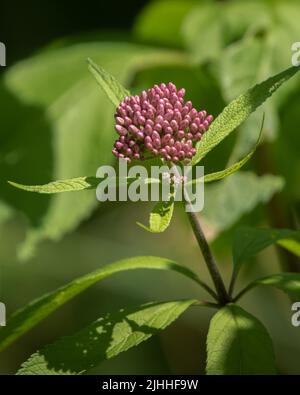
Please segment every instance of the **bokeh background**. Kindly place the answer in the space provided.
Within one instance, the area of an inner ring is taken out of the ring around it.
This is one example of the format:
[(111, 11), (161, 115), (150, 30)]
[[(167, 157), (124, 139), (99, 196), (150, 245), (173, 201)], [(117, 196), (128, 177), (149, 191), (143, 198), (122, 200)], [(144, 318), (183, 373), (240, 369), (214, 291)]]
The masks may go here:
[[(93, 190), (57, 196), (36, 195), (15, 190), (6, 183), (7, 179), (30, 184), (45, 183), (55, 179), (95, 174), (98, 166), (115, 162), (110, 152), (115, 136), (113, 128), (113, 108), (88, 73), (85, 60), (89, 56), (112, 73), (134, 92), (149, 87), (155, 83), (172, 81), (187, 91), (186, 95), (195, 105), (217, 115), (226, 103), (244, 90), (291, 65), (291, 44), (300, 40), (300, 5), (298, 0), (220, 1), (177, 0), (111, 2), (97, 1), (73, 2), (56, 0), (52, 2), (1, 0), (0, 39), (7, 46), (7, 67), (0, 70), (0, 300), (6, 303), (8, 316), (31, 300), (103, 265), (120, 258), (136, 255), (157, 255), (171, 258), (198, 271), (204, 280), (209, 281), (202, 259), (183, 211), (178, 207), (170, 228), (161, 235), (149, 234), (136, 225), (136, 221), (146, 222), (153, 204), (139, 203), (98, 204)], [(234, 231), (242, 224), (297, 229), (299, 225), (300, 201), (300, 133), (300, 78), (294, 78), (236, 132), (208, 155), (204, 162), (206, 171), (218, 170), (242, 157), (252, 146), (258, 135), (263, 110), (266, 114), (263, 142), (251, 162), (241, 171), (225, 180), (207, 187), (205, 210), (200, 215), (227, 282), (230, 275), (231, 264), (230, 253)], [(205, 296), (187, 280), (175, 274), (137, 271), (118, 275), (95, 286), (59, 310), (0, 355), (0, 374), (13, 374), (27, 357), (39, 348), (63, 335), (72, 333), (106, 312), (150, 301)], [(205, 362), (205, 338), (212, 310), (197, 307), (189, 311), (160, 335), (134, 349), (100, 365), (90, 373), (130, 374), (203, 374)], [(300, 329), (291, 326), (291, 304), (285, 296), (272, 290), (257, 289), (242, 300), (242, 306), (261, 319), (273, 338), (280, 374), (300, 374)], [(255, 277), (281, 270), (300, 271), (299, 259), (280, 249), (268, 248), (245, 267), (237, 284), (239, 288)]]

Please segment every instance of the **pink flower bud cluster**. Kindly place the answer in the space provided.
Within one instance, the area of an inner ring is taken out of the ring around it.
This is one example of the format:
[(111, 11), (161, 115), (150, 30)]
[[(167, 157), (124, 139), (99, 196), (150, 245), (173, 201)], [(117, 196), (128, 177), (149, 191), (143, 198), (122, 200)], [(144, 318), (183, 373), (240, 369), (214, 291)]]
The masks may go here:
[(117, 109), (115, 116), (116, 123), (115, 128), (119, 136), (112, 151), (115, 156), (119, 158), (123, 158), (129, 162), (133, 159), (139, 159), (143, 160), (155, 156), (159, 156), (168, 161), (178, 162), (187, 159), (191, 159), (196, 152), (195, 143), (201, 139), (204, 132), (208, 130), (209, 126), (213, 119), (213, 115), (207, 115), (205, 110), (198, 112), (192, 105), (191, 101), (184, 102), (185, 89), (177, 90), (176, 86), (171, 82), (167, 84), (162, 83), (144, 92), (139, 95), (127, 97), (122, 101)]

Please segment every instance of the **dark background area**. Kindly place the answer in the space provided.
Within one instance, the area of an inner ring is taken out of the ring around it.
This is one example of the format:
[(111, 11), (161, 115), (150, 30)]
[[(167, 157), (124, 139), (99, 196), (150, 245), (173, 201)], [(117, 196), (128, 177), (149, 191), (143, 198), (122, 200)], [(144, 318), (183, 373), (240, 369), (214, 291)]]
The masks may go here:
[(34, 51), (54, 40), (65, 36), (76, 35), (80, 35), (101, 29), (101, 31), (108, 30), (119, 31), (123, 33), (129, 30), (136, 16), (148, 1), (146, 0), (116, 1), (104, 1), (98, 0), (80, 2), (55, 0), (47, 1), (32, 0), (27, 2), (12, 0), (1, 0), (0, 17), (0, 40), (6, 44), (7, 50), (7, 64), (9, 65), (19, 59), (28, 56)]

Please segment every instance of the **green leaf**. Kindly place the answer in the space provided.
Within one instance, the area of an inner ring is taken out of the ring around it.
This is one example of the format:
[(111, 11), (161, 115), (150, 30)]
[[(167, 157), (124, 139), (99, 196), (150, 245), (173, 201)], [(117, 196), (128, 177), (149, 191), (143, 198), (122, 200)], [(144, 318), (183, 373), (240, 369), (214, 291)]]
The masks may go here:
[(197, 63), (201, 63), (218, 57), (224, 44), (224, 38), (223, 29), (224, 31), (223, 15), (218, 4), (208, 3), (201, 4), (190, 12), (185, 19), (182, 27), (182, 31), (185, 43), (192, 55), (192, 60)]
[[(227, 102), (229, 102), (242, 93), (256, 82), (261, 81), (281, 70), (286, 67), (286, 63), (278, 69), (274, 69), (272, 62), (270, 65), (270, 52), (272, 52), (272, 46), (271, 42), (265, 42), (260, 38), (250, 36), (234, 44), (224, 51), (218, 64), (219, 78), (223, 94)], [(256, 134), (254, 131), (263, 111), (266, 115), (264, 130), (264, 137), (269, 141), (273, 141), (276, 137), (278, 132), (279, 122), (277, 111), (274, 100), (267, 102), (247, 119), (241, 126), (237, 138), (230, 160), (235, 161), (241, 158), (251, 147), (256, 139)], [(283, 91), (281, 90), (278, 95)]]
[[(242, 159), (238, 162), (223, 170), (205, 175), (203, 180), (206, 183), (215, 181), (220, 180), (234, 173), (243, 167), (251, 158), (255, 152), (259, 144), (261, 139), (264, 121), (264, 117), (263, 119), (258, 139), (255, 145), (249, 153)], [(202, 182), (202, 178), (191, 181), (193, 184), (198, 182)]]
[(59, 307), (97, 282), (116, 273), (129, 270), (138, 269), (172, 270), (178, 272), (195, 281), (200, 285), (206, 287), (198, 278), (196, 274), (188, 269), (173, 262), (167, 259), (156, 257), (136, 257), (122, 260), (103, 267), (94, 272), (77, 279), (66, 285), (52, 292), (47, 294), (32, 302), (14, 314), (8, 321), (6, 327), (0, 328), (0, 352), (54, 311)]
[(282, 291), (288, 295), (293, 301), (300, 301), (300, 273), (293, 273), (283, 272), (285, 273), (280, 273), (268, 276), (258, 279), (251, 283), (238, 294), (235, 299), (236, 300), (240, 299), (243, 295), (255, 287), (260, 285), (273, 287), (278, 289)]
[(103, 360), (112, 358), (125, 351), (141, 343), (165, 328), (187, 310), (185, 309), (198, 302), (195, 300), (178, 301), (155, 303), (151, 303), (139, 306), (133, 309), (123, 309), (116, 313), (110, 313), (94, 322), (76, 334), (63, 338), (32, 355), (22, 366), (18, 373), (21, 375), (47, 375), (82, 374), (102, 362)]
[(256, 31), (258, 27), (266, 29), (269, 21), (269, 10), (263, 2), (252, 0), (241, 2), (203, 2), (193, 9), (191, 11), (185, 19), (183, 25), (182, 30), (187, 48), (190, 50), (193, 60), (199, 63), (211, 60), (221, 61), (224, 54), (224, 47), (230, 47), (232, 43), (239, 42), (244, 36), (249, 34), (255, 27)]
[(208, 131), (197, 145), (197, 152), (192, 161), (193, 165), (199, 162), (209, 152), (234, 130), (244, 121), (279, 88), (282, 84), (288, 80), (299, 71), (300, 67), (292, 67), (255, 86), (244, 93), (231, 102), (214, 121), (211, 125)]
[(233, 244), (233, 262), (236, 273), (240, 269), (242, 262), (245, 261), (269, 246), (273, 244), (279, 244), (283, 247), (288, 246), (288, 248), (294, 246), (294, 250), (300, 257), (300, 231), (297, 231), (285, 229), (267, 229), (261, 228), (241, 227), (236, 231)]
[[(22, 184), (40, 185), (50, 180), (60, 180), (69, 179), (82, 174), (96, 175), (98, 166), (114, 164), (115, 159), (111, 153), (113, 143), (117, 136), (113, 129), (113, 116), (114, 108), (88, 72), (85, 60), (90, 56), (111, 74), (115, 76), (122, 85), (131, 81), (136, 70), (156, 64), (178, 62), (179, 53), (126, 43), (104, 42), (82, 43), (42, 52), (13, 66), (4, 74), (3, 83), (0, 87), (0, 101), (3, 112), (0, 121), (0, 134), (5, 144), (0, 147), (1, 161), (1, 179), (6, 180), (22, 179)], [(31, 257), (37, 244), (44, 239), (58, 240), (65, 234), (75, 229), (79, 223), (88, 217), (99, 204), (94, 194), (86, 190), (79, 194), (27, 195), (15, 190), (5, 182), (1, 184), (1, 197), (8, 204), (28, 217), (32, 226), (28, 232), (25, 242), (19, 252), (19, 256), (25, 260)]]
[(158, 202), (153, 209), (150, 214), (149, 227), (146, 226), (140, 223), (136, 223), (141, 227), (146, 230), (153, 233), (160, 233), (165, 231), (168, 227), (171, 221), (173, 215), (174, 205), (174, 200), (173, 198), (167, 201)]
[(232, 304), (221, 309), (213, 317), (210, 324), (207, 340), (207, 374), (212, 375), (272, 375), (276, 374), (275, 360), (272, 341), (267, 331), (260, 321), (240, 307)]
[[(228, 24), (232, 25), (234, 19), (243, 20), (245, 17), (250, 19), (244, 29), (240, 40), (236, 39), (234, 43), (225, 49), (219, 59), (217, 72), (223, 89), (223, 92), (227, 100), (231, 100), (257, 81), (266, 79), (269, 76), (275, 74), (284, 69), (291, 63), (291, 46), (300, 31), (298, 20), (300, 16), (299, 9), (295, 3), (294, 6), (288, 1), (283, 4), (279, 2), (273, 4), (273, 11), (271, 14), (266, 3), (259, 1), (253, 2), (252, 1), (234, 2), (227, 5), (226, 19), (228, 20)], [(277, 102), (282, 95), (283, 91), (291, 89), (284, 87), (273, 102)], [(251, 2), (256, 5), (251, 7)], [(291, 12), (287, 16), (287, 11)]]
[(183, 46), (183, 41), (181, 29), (182, 24), (186, 15), (198, 4), (198, 0), (165, 0), (163, 1), (153, 1), (143, 9), (141, 13), (138, 17), (134, 29), (134, 35), (140, 40), (147, 42), (176, 47)]
[[(283, 239), (277, 241), (277, 244), (299, 257), (300, 257), (300, 237), (298, 237), (297, 240), (293, 238)], [(300, 235), (300, 232), (297, 233)]]
[[(295, 39), (300, 33), (299, 16), (299, 8), (296, 2), (287, 1), (283, 3), (275, 1), (272, 7), (272, 12), (269, 12), (269, 5), (261, 1), (245, 1), (241, 2), (227, 2), (225, 16), (228, 21), (228, 25), (246, 23), (245, 27), (237, 35), (233, 43), (221, 53), (216, 64), (216, 72), (222, 89), (223, 95), (228, 102), (244, 91), (255, 82), (263, 80), (290, 66), (291, 60), (291, 46)], [(269, 141), (274, 141), (278, 136), (279, 130), (285, 130), (281, 127), (278, 111), (279, 105), (296, 89), (300, 74), (295, 79), (293, 84), (285, 84), (272, 101), (268, 101), (264, 107), (266, 118), (264, 136)], [(256, 111), (242, 126), (238, 134), (236, 143), (230, 161), (235, 161), (241, 158), (253, 143), (253, 130), (260, 116), (260, 111)]]
[(114, 77), (101, 67), (95, 64), (92, 60), (88, 58), (88, 67), (98, 83), (104, 91), (115, 107), (117, 107), (120, 103), (126, 96), (130, 96), (130, 92), (123, 87)]
[(99, 183), (99, 179), (95, 177), (78, 177), (73, 179), (63, 180), (59, 180), (42, 185), (25, 185), (10, 181), (8, 181), (10, 185), (23, 190), (30, 192), (35, 192), (39, 193), (50, 194), (64, 192), (76, 191), (88, 189), (95, 189)]
[(283, 185), (283, 180), (279, 177), (271, 175), (258, 176), (253, 173), (240, 171), (233, 174), (217, 183), (206, 185), (205, 190), (205, 204), (202, 212), (205, 220), (212, 227), (216, 233), (228, 228), (232, 225), (243, 215), (251, 211), (260, 203), (266, 203), (274, 194), (282, 189)]

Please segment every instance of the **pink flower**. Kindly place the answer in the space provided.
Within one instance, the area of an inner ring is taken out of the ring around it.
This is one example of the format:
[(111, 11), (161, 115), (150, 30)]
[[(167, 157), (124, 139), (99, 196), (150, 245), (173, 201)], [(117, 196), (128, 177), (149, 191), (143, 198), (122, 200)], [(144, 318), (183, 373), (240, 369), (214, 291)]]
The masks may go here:
[(176, 86), (171, 82), (167, 84), (162, 83), (144, 92), (139, 95), (127, 97), (122, 101), (117, 109), (115, 116), (116, 123), (115, 128), (119, 136), (112, 151), (115, 156), (119, 158), (123, 158), (129, 162), (133, 159), (139, 159), (143, 160), (155, 156), (159, 156), (168, 161), (178, 162), (187, 159), (191, 159), (196, 152), (195, 143), (201, 139), (203, 134), (208, 130), (209, 126), (213, 119), (213, 115), (207, 115), (205, 110), (198, 112), (192, 105), (191, 101), (184, 102), (185, 89), (177, 90)]

